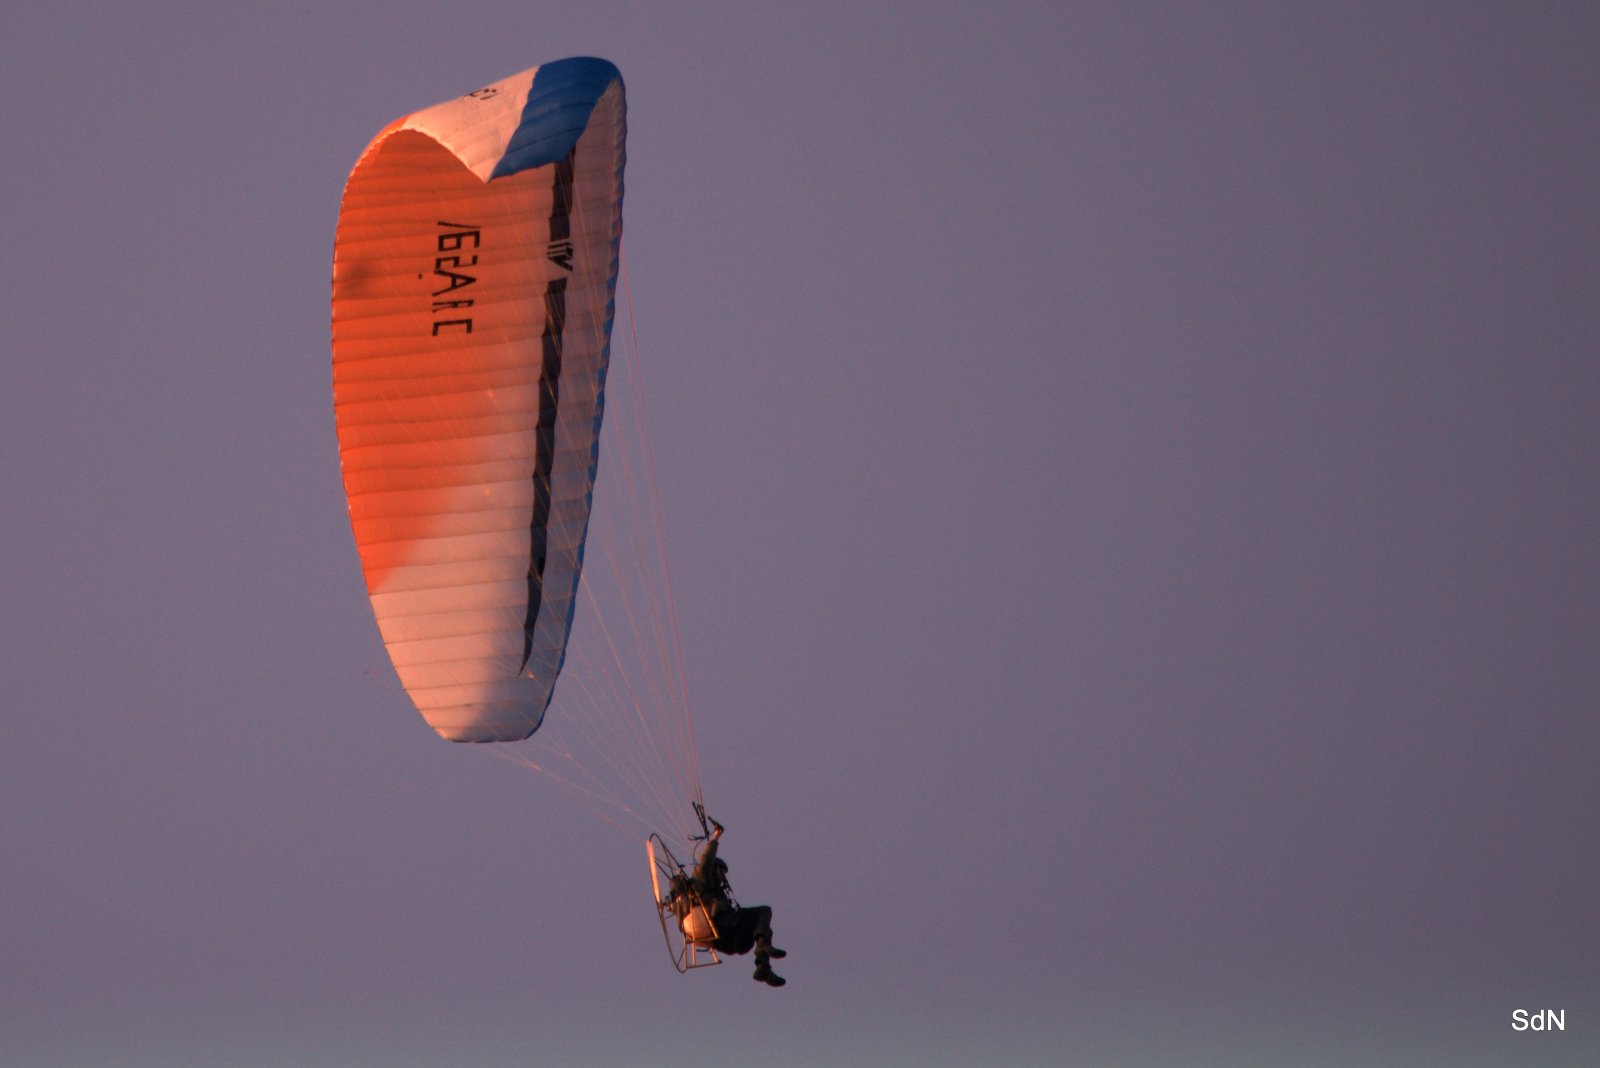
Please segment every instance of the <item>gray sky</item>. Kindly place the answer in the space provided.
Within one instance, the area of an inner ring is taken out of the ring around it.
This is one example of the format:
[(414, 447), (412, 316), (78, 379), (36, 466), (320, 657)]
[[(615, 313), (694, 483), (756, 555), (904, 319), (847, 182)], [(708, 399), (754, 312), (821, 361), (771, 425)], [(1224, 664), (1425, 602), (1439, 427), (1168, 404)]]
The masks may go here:
[[(8, 1065), (1051, 1064), (1577, 1064), (1600, 1055), (1600, 940), (1593, 921), (1600, 805), (1600, 501), (1600, 213), (1600, 16), (1589, 5), (846, 4), (519, 4), (59, 5), (3, 15), (5, 390), (0, 393), (0, 1060)], [(329, 265), (339, 192), (360, 148), (389, 120), (547, 60), (580, 53), (617, 62), (630, 91), (626, 243), (704, 780), (742, 899), (774, 904), (788, 988), (752, 984), (746, 961), (681, 978), (669, 968), (648, 896), (642, 850), (540, 775), (436, 739), (391, 685), (360, 578), (340, 486), (328, 374)], [(1565, 1033), (1513, 1032), (1517, 1007), (1567, 1009)]]

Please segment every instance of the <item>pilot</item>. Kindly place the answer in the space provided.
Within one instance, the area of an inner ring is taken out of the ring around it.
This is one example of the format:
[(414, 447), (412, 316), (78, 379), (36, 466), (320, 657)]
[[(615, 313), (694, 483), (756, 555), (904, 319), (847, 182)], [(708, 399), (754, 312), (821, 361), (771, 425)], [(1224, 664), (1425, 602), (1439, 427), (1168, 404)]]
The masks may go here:
[[(716, 952), (738, 956), (754, 950), (754, 979), (773, 987), (782, 987), (787, 981), (772, 970), (770, 960), (785, 958), (786, 952), (772, 945), (771, 908), (767, 906), (741, 907), (733, 902), (727, 881), (727, 865), (718, 855), (718, 843), (725, 829), (712, 819), (712, 831), (696, 864), (690, 883), (691, 891), (705, 907), (716, 936), (707, 942)], [(679, 916), (685, 933), (691, 939), (702, 940), (714, 932), (703, 930), (704, 916), (699, 910), (686, 910)]]

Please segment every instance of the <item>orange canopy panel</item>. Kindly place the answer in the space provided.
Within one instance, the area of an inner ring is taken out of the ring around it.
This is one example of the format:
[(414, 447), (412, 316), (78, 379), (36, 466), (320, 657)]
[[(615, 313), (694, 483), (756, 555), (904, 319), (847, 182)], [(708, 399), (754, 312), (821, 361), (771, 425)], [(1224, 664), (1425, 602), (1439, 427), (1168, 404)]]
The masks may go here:
[(374, 613), (399, 679), (423, 716), (440, 735), (457, 742), (525, 739), (539, 726), (566, 654), (595, 480), (620, 247), (625, 127), (624, 89), (618, 70), (604, 59), (576, 58), (549, 63), (404, 118), (381, 131), (356, 162), (342, 198), (333, 262), (332, 336), (334, 405), (348, 509)]

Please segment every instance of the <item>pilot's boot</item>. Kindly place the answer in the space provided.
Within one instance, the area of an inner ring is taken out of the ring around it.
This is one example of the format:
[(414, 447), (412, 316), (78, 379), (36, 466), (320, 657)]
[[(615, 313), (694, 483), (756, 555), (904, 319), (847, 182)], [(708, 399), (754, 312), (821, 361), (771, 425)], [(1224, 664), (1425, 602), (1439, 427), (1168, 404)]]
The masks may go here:
[(780, 987), (786, 984), (786, 980), (772, 971), (770, 964), (765, 958), (759, 958), (756, 963), (756, 967), (753, 977), (756, 981), (761, 982), (773, 987)]
[(782, 959), (786, 957), (786, 951), (775, 947), (771, 943), (770, 932), (765, 938), (758, 940), (754, 948), (759, 962), (760, 958), (767, 957), (774, 959)]

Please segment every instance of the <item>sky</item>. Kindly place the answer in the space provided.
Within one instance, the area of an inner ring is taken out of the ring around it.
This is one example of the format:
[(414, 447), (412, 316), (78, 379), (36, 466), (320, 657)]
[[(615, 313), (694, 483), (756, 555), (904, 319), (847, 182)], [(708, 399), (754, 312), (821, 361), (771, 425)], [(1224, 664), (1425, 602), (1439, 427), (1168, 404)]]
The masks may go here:
[[(1599, 13), (1588, 4), (601, 3), (8, 4), (0, 21), (5, 386), (0, 399), (0, 1063), (25, 1066), (664, 1065), (1571, 1065), (1600, 1057), (1600, 775), (1600, 434)], [(599, 54), (620, 67), (630, 96), (625, 245), (703, 782), (742, 900), (773, 905), (787, 988), (751, 983), (746, 960), (679, 977), (661, 947), (641, 846), (543, 776), (436, 738), (395, 689), (365, 596), (340, 482), (329, 375), (329, 271), (340, 189), (361, 148), (389, 121), (550, 59)], [(1564, 1010), (1565, 1031), (1515, 1031), (1513, 1010)]]

